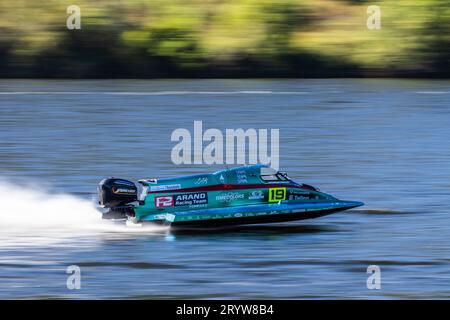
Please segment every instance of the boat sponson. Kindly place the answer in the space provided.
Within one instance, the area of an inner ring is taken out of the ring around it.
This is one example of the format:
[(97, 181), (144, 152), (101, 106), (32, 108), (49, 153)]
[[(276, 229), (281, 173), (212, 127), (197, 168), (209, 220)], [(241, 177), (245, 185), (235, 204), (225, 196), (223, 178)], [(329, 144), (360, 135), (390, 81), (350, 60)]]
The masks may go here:
[(280, 222), (315, 218), (337, 212), (349, 209), (363, 205), (363, 202), (351, 201), (335, 201), (333, 202), (295, 203), (284, 203), (242, 206), (208, 209), (173, 213), (161, 214), (156, 217), (146, 217), (142, 220), (147, 221), (165, 219), (166, 223), (174, 225), (210, 225), (215, 226), (219, 225), (240, 224), (248, 224), (266, 222)]

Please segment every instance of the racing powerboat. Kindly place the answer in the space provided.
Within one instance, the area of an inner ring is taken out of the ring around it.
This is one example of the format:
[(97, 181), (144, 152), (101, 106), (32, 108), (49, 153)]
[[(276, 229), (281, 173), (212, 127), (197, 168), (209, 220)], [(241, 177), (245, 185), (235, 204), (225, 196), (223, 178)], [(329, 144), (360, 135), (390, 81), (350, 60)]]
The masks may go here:
[(137, 184), (124, 179), (114, 178), (105, 179), (100, 182), (98, 188), (100, 206), (106, 210), (103, 214), (104, 219), (125, 219), (130, 223), (138, 223), (149, 222), (179, 226), (217, 226), (228, 225), (282, 222), (315, 218), (364, 205), (362, 202), (339, 200), (310, 185), (295, 182), (289, 178), (287, 174), (262, 165), (254, 165), (223, 170), (208, 174), (204, 174), (165, 179), (140, 179)]

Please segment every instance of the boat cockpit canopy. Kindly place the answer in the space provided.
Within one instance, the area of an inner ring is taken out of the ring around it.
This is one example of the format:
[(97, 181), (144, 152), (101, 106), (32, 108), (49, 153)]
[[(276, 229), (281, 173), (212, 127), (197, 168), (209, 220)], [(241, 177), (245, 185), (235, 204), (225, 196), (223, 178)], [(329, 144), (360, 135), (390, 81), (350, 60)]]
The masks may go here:
[(268, 182), (281, 181), (291, 181), (286, 172), (276, 171), (275, 169), (271, 168), (267, 168), (263, 167), (265, 168), (261, 168), (261, 174), (260, 176), (261, 180)]

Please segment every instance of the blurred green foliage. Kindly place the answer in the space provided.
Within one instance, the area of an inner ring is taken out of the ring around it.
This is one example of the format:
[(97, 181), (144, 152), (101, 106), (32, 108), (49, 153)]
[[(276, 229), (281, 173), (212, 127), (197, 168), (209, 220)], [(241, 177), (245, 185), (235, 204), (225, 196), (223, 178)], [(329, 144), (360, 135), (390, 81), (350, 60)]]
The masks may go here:
[[(89, 0), (49, 0), (42, 2), (27, 0), (0, 0), (0, 77), (65, 77), (70, 78), (93, 77), (311, 77), (344, 76), (413, 76), (448, 77), (450, 7), (447, 0), (387, 0), (383, 1), (317, 0), (292, 1), (284, 0)], [(81, 9), (81, 30), (67, 30), (66, 25), (66, 7), (76, 3)], [(367, 6), (373, 4), (381, 7), (381, 30), (367, 30)]]

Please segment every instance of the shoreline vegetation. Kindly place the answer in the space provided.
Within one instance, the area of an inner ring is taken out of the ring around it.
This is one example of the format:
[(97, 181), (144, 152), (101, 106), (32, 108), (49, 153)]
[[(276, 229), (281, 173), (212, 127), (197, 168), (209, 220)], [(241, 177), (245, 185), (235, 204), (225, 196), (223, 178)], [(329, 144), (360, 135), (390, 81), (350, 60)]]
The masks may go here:
[[(58, 78), (71, 79), (94, 78), (323, 78), (358, 77), (449, 78), (450, 46), (450, 7), (446, 0), (390, 0), (380, 1), (350, 0), (183, 0), (131, 0), (127, 1), (49, 0), (44, 3), (21, 0), (1, 0), (0, 5), (0, 78)], [(81, 8), (81, 29), (69, 30), (66, 25), (67, 7), (74, 4)], [(371, 4), (381, 8), (381, 29), (369, 30), (366, 23), (369, 16), (366, 9)]]

